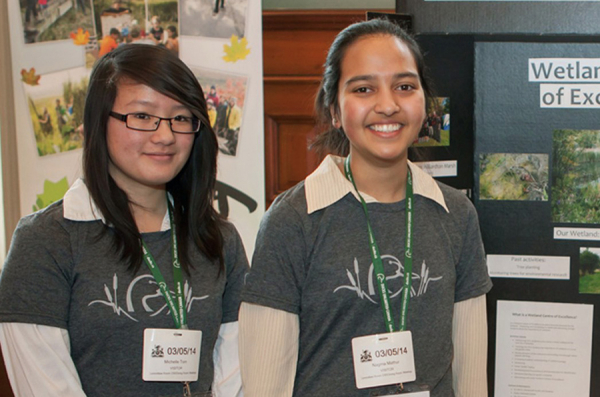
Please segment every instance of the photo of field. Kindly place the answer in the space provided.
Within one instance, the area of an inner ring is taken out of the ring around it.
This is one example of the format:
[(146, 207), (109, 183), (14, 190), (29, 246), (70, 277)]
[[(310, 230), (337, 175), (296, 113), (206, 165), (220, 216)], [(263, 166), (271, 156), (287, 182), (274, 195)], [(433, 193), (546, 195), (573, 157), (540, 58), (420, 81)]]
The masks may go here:
[(25, 94), (27, 99), (38, 155), (43, 156), (77, 149), (82, 147), (83, 135), (83, 111), (89, 76), (89, 70), (82, 68), (78, 68), (50, 74), (42, 75), (38, 85), (33, 86), (24, 84)]
[(19, 0), (24, 34), (24, 40), (26, 44), (62, 40), (70, 40), (70, 34), (80, 28), (85, 31), (93, 32), (94, 28), (93, 14), (90, 0)]
[(442, 97), (430, 98), (427, 105), (428, 112), (423, 127), (418, 136), (418, 138), (413, 144), (414, 147), (448, 146), (450, 145), (450, 98)]
[(479, 164), (480, 169), (479, 194), (481, 200), (511, 200), (534, 201), (548, 201), (548, 155), (544, 154), (518, 153), (489, 153), (480, 155)]
[(580, 249), (579, 264), (579, 292), (583, 294), (600, 294), (600, 248), (582, 247)]
[(552, 176), (551, 203), (552, 221), (559, 223), (575, 223), (600, 224), (600, 130), (554, 130), (553, 135)]

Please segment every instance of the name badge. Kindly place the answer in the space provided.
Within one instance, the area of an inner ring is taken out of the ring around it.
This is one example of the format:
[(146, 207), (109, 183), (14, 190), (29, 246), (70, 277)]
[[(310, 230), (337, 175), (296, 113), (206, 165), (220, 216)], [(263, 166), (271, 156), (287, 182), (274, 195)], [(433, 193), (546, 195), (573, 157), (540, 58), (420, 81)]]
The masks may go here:
[(396, 394), (388, 396), (385, 397), (430, 397), (430, 392), (428, 391), (420, 391), (418, 392), (409, 392), (400, 394)]
[(144, 335), (143, 354), (142, 377), (144, 381), (192, 382), (197, 380), (199, 375), (198, 371), (199, 367), (202, 333), (201, 331), (193, 330), (171, 329), (144, 329)]
[(356, 387), (360, 389), (414, 381), (416, 377), (411, 331), (398, 332), (358, 337), (352, 339), (353, 360), (354, 364)]

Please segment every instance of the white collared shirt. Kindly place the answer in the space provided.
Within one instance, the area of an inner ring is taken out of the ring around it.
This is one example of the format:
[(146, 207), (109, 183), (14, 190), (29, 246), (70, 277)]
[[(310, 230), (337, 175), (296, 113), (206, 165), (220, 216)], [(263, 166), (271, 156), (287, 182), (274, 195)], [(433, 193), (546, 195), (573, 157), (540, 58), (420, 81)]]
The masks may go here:
[[(76, 221), (93, 221), (102, 220), (103, 223), (107, 223), (91, 197), (83, 179), (79, 178), (72, 185), (63, 198), (63, 215), (65, 219)], [(170, 230), (170, 220), (167, 212), (166, 212), (162, 222), (160, 231)], [(172, 198), (169, 194), (169, 199), (172, 203)]]
[[(316, 170), (307, 177), (305, 181), (305, 190), (308, 213), (309, 214), (329, 206), (335, 203), (350, 192), (358, 201), (359, 199), (351, 182), (347, 180), (340, 170), (338, 165), (343, 163), (346, 158), (330, 155), (328, 155)], [(409, 161), (408, 164), (413, 180), (413, 191), (415, 195), (419, 195), (430, 199), (436, 202), (448, 212), (449, 212), (442, 193), (436, 181), (417, 166)], [(375, 198), (361, 192), (363, 198), (367, 203), (378, 202)]]

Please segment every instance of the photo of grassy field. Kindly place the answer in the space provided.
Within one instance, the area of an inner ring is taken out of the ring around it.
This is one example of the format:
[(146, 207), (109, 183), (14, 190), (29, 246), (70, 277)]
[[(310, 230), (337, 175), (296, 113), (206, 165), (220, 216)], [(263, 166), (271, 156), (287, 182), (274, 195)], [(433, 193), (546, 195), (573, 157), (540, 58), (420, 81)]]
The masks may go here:
[(559, 223), (577, 223), (600, 224), (600, 130), (568, 130), (564, 129), (553, 131), (552, 178), (551, 201), (552, 221)]
[(548, 201), (548, 155), (544, 154), (518, 153), (489, 153), (480, 155), (479, 164), (480, 171), (479, 194), (481, 200), (514, 200), (537, 201)]
[(579, 263), (579, 292), (587, 294), (600, 294), (600, 248), (584, 247), (580, 248)]

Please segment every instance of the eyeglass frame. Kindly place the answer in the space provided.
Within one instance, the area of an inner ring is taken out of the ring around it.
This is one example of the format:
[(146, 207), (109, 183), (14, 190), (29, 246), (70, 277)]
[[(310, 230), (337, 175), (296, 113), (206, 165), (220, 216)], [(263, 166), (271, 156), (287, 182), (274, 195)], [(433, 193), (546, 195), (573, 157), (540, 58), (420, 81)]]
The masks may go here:
[[(166, 118), (140, 112), (136, 112), (123, 114), (110, 110), (109, 115), (118, 120), (125, 122), (127, 128), (133, 130), (147, 132), (152, 132), (157, 131), (160, 126), (161, 122), (164, 120), (168, 121), (171, 132), (181, 134), (195, 134), (199, 132), (202, 126), (202, 122), (197, 118), (192, 116), (191, 118), (198, 121), (198, 127), (196, 131), (186, 132), (174, 131), (173, 128), (172, 120), (177, 117)], [(136, 128), (129, 126), (127, 120), (130, 115), (138, 115), (140, 114), (145, 114), (148, 116), (157, 118), (159, 120), (154, 129), (144, 129)]]

